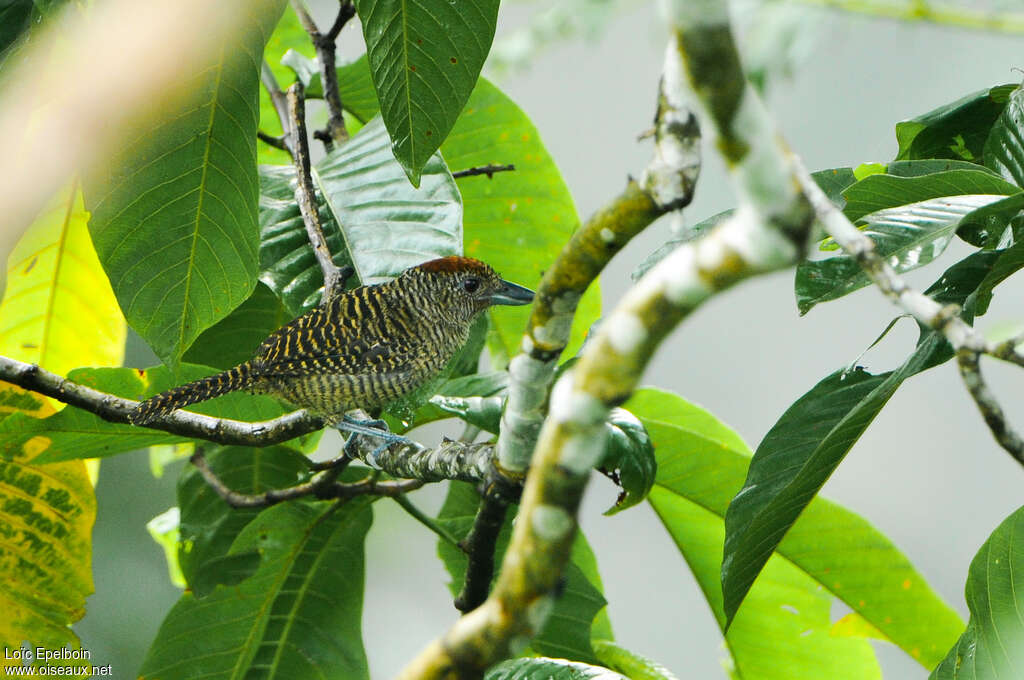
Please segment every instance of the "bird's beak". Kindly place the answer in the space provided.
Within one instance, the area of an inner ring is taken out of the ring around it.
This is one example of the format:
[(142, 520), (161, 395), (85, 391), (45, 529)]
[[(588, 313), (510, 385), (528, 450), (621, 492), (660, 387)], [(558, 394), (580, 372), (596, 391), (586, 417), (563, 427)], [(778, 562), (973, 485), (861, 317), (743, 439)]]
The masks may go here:
[(534, 292), (522, 286), (503, 280), (502, 286), (498, 291), (491, 295), (490, 300), (490, 305), (511, 305), (515, 306), (528, 304), (534, 300)]

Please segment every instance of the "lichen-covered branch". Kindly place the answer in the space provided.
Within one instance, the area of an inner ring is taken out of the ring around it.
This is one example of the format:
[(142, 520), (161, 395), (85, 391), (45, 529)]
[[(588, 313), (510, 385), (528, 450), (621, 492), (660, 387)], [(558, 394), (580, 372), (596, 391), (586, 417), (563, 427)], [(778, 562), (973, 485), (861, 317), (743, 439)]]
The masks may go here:
[[(624, 190), (590, 218), (572, 237), (544, 276), (538, 288), (528, 325), (520, 345), (520, 354), (511, 360), (509, 396), (503, 416), (497, 454), (499, 466), (512, 474), (522, 474), (527, 468), (544, 415), (542, 409), (558, 359), (568, 343), (572, 322), (580, 297), (612, 258), (634, 237), (659, 217), (690, 203), (700, 168), (700, 132), (696, 119), (683, 103), (679, 66), (667, 66), (660, 87), (655, 125), (655, 154), (639, 181), (629, 180)], [(678, 61), (678, 54), (671, 50), (666, 54), (666, 64)]]
[(290, 145), (293, 150), (293, 157), (297, 180), (295, 195), (311, 245), (324, 277), (324, 289), (321, 304), (325, 304), (343, 289), (343, 272), (334, 262), (320, 221), (318, 205), (311, 175), (311, 164), (305, 122), (305, 107), (304, 88), (301, 82), (297, 81), (287, 90), (288, 111), (290, 124)]
[[(685, 243), (655, 266), (624, 298), (593, 337), (578, 364), (559, 380), (551, 395), (549, 416), (542, 426), (529, 470), (513, 535), (494, 591), (482, 605), (460, 619), (443, 637), (429, 645), (400, 675), (403, 680), (435, 678), (475, 678), (496, 661), (512, 654), (542, 627), (553, 604), (553, 594), (571, 551), (579, 502), (592, 469), (604, 452), (604, 423), (610, 411), (631, 394), (658, 345), (675, 326), (709, 297), (747, 278), (793, 264), (806, 249), (814, 216), (807, 199), (799, 190), (791, 157), (752, 90), (744, 86), (737, 58), (730, 65), (727, 55), (734, 52), (725, 2), (680, 2), (670, 8), (675, 30), (662, 82), (678, 83), (684, 68), (712, 125), (742, 197), (737, 212), (697, 240)], [(672, 99), (682, 100), (682, 86), (677, 86)], [(733, 119), (742, 111), (742, 125)]]

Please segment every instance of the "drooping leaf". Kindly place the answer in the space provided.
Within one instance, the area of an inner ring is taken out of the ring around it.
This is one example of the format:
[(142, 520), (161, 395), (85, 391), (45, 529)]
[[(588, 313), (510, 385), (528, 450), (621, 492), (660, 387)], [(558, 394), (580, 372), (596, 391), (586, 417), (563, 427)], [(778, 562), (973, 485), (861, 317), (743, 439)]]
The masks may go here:
[(356, 8), (362, 24), (371, 75), (377, 92), (383, 119), (391, 138), (393, 151), (414, 186), (419, 186), (421, 170), (445, 140), (473, 90), (494, 36), (499, 0), (464, 0), (458, 3), (421, 3), (398, 0), (356, 0)]
[(592, 645), (602, 665), (612, 670), (623, 673), (632, 680), (678, 680), (676, 675), (660, 664), (612, 641), (600, 639), (592, 641)]
[(541, 658), (533, 657), (506, 660), (490, 668), (484, 676), (484, 680), (629, 680), (627, 677), (603, 667), (557, 658)]
[(992, 127), (984, 146), (984, 162), (986, 166), (996, 171), (1004, 178), (1020, 187), (1024, 187), (1024, 123), (1024, 90), (1018, 87), (1009, 95), (1009, 100), (996, 122)]
[(657, 465), (651, 440), (641, 422), (626, 409), (618, 408), (612, 410), (606, 425), (607, 436), (604, 454), (597, 469), (614, 473), (616, 482), (623, 489), (615, 504), (604, 514), (612, 515), (635, 505), (644, 500), (654, 483), (657, 469)]
[(172, 584), (179, 588), (185, 588), (186, 582), (181, 570), (177, 554), (179, 538), (179, 527), (180, 515), (179, 508), (175, 506), (154, 517), (146, 524), (146, 528), (151, 537), (163, 551), (168, 565), (168, 575)]
[[(378, 119), (364, 126), (350, 141), (324, 158), (312, 170), (321, 203), (320, 214), (328, 244), (337, 265), (351, 264), (356, 272), (348, 285), (376, 283), (392, 278), (407, 268), (434, 258), (462, 252), (461, 207), (459, 192), (440, 155), (435, 155), (424, 168), (419, 190), (411, 187), (389, 151), (387, 133)], [(282, 300), (294, 316), (318, 304), (324, 279), (315, 259), (294, 196), (294, 169), (282, 166), (262, 166), (261, 171), (262, 194), (260, 204), (262, 239), (260, 250), (261, 278)]]
[(186, 592), (165, 618), (139, 673), (140, 678), (162, 679), (229, 678), (265, 673), (272, 668), (282, 677), (354, 679), (369, 678), (361, 637), (361, 625), (364, 575), (364, 539), (372, 521), (369, 499), (361, 498), (342, 504), (289, 502), (266, 509), (242, 530), (226, 557), (258, 554), (259, 563), (254, 573), (232, 586), (219, 585), (203, 599)]
[[(91, 560), (91, 536), (96, 510), (94, 492), (84, 462), (74, 461), (42, 467), (36, 459), (40, 447), (32, 447), (0, 458), (0, 533), (4, 538), (0, 545), (0, 570), (4, 575), (4, 584), (0, 591), (0, 638), (10, 651), (19, 647), (24, 640), (52, 651), (67, 646), (75, 650), (81, 645), (69, 626), (85, 614), (85, 598), (93, 592)], [(4, 660), (4, 665), (21, 665), (21, 660)], [(68, 661), (56, 661), (60, 666)]]
[[(539, 653), (587, 662), (595, 662), (590, 643), (592, 630), (600, 630), (602, 637), (611, 637), (611, 628), (604, 610), (606, 603), (601, 591), (601, 583), (593, 553), (582, 534), (578, 531), (571, 560), (565, 571), (565, 585), (544, 627), (531, 642), (531, 648)], [(480, 499), (479, 495), (469, 484), (452, 482), (437, 521), (460, 541), (468, 533), (472, 525)], [(468, 560), (464, 552), (444, 541), (438, 541), (438, 553), (452, 579), (448, 587), (455, 596), (463, 587)], [(510, 510), (497, 542), (495, 559), (496, 571), (501, 562), (511, 534), (511, 524), (515, 511), (514, 505)]]
[[(812, 503), (764, 569), (724, 636), (738, 677), (769, 678), (854, 678), (879, 677), (878, 667), (865, 640), (833, 637), (830, 611), (834, 595), (883, 630), (883, 636), (925, 664), (933, 664), (963, 627), (952, 610), (940, 600), (896, 547), (860, 517), (831, 502), (817, 498)], [(626, 405), (648, 427), (658, 458), (658, 477), (649, 499), (696, 577), (721, 628), (728, 623), (719, 579), (725, 530), (723, 521), (730, 499), (741, 486), (750, 461), (749, 450), (738, 436), (708, 413), (670, 393), (652, 389), (639, 390)]]
[(266, 285), (259, 283), (251, 296), (227, 317), (202, 333), (182, 358), (187, 362), (227, 369), (251, 358), (262, 341), (271, 333), (287, 323), (292, 318), (279, 299)]
[[(39, 453), (38, 463), (48, 463), (86, 458), (99, 458), (157, 445), (179, 443), (192, 440), (158, 430), (106, 421), (91, 413), (75, 407), (68, 407), (57, 414), (41, 419), (15, 412), (0, 422), (0, 460), (29, 451)], [(129, 368), (81, 369), (70, 372), (68, 379), (116, 396), (139, 400), (180, 384), (164, 366), (143, 371)], [(246, 421), (257, 421), (278, 417), (288, 411), (270, 397), (236, 392), (188, 408), (196, 412), (214, 416)], [(179, 373), (182, 382), (212, 374), (215, 370), (205, 367), (183, 364)], [(307, 442), (314, 441), (317, 434), (290, 441), (287, 445), (301, 450)]]
[(1019, 585), (1024, 578), (1024, 507), (1014, 512), (995, 529), (976, 554), (970, 565), (965, 590), (967, 604), (971, 615), (967, 629), (931, 675), (929, 680), (985, 680), (1016, 677), (1024, 664), (1024, 594)]
[(912, 119), (896, 124), (896, 135), (899, 145), (898, 160), (947, 158), (958, 159), (982, 163), (985, 142), (991, 128), (1004, 109), (1012, 91), (1016, 89), (1017, 85), (1001, 85), (969, 94), (958, 100)]
[[(189, 466), (183, 472), (178, 482), (177, 499), (180, 512), (178, 559), (184, 578), (199, 597), (209, 594), (197, 589), (196, 578), (212, 560), (225, 557), (235, 539), (244, 527), (261, 513), (257, 508), (230, 508), (206, 482), (195, 467)], [(283, 447), (254, 448), (250, 447), (213, 447), (204, 453), (210, 469), (232, 490), (245, 494), (261, 493), (271, 488), (282, 488), (296, 484), (308, 469), (304, 456)]]
[(79, 366), (119, 366), (123, 360), (126, 329), (124, 320), (91, 242), (87, 228), (88, 213), (84, 210), (81, 193), (76, 183), (59, 194), (25, 233), (8, 258), (6, 286), (0, 309), (0, 355), (39, 365), (62, 376)]
[(93, 216), (88, 224), (98, 254), (129, 324), (141, 335), (164, 361), (174, 366), (199, 334), (227, 315), (250, 295), (257, 279), (258, 220), (257, 207), (259, 189), (256, 166), (259, 72), (263, 46), (281, 12), (284, 0), (263, 0), (253, 3), (236, 37), (211, 56), (208, 67), (183, 76), (183, 87), (193, 95), (188, 101), (160, 108), (159, 116), (124, 134), (135, 141), (86, 187), (86, 204)]
[[(964, 217), (978, 208), (998, 201), (1002, 196), (987, 194), (948, 196), (877, 211), (863, 218), (866, 223), (863, 231), (874, 241), (877, 253), (887, 258), (891, 266), (898, 272), (908, 271), (929, 263), (944, 251)], [(795, 285), (798, 309), (802, 315), (819, 303), (837, 299), (870, 284), (870, 279), (853, 257), (843, 255), (821, 260), (801, 262), (797, 267)]]

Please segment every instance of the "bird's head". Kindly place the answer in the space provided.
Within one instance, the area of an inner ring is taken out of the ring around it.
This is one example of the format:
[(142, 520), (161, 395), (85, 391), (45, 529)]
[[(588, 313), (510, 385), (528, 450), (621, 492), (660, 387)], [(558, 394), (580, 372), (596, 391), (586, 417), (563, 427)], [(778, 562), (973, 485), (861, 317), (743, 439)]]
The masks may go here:
[(450, 256), (429, 261), (407, 270), (402, 277), (427, 294), (429, 298), (459, 320), (467, 322), (492, 305), (527, 305), (534, 299), (534, 293), (526, 288), (504, 280), (487, 264), (476, 259), (457, 256)]

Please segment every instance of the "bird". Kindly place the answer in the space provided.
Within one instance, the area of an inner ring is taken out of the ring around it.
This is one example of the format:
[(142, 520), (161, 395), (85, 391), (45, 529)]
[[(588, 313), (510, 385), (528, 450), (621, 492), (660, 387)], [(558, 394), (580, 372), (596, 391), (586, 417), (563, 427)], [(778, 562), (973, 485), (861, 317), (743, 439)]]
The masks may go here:
[(140, 403), (127, 417), (132, 424), (144, 426), (183, 407), (239, 390), (272, 395), (323, 418), (326, 423), (348, 431), (346, 413), (355, 409), (376, 413), (420, 388), (437, 376), (466, 342), (474, 319), (493, 305), (527, 305), (534, 299), (533, 291), (503, 279), (486, 263), (469, 257), (446, 256), (411, 267), (389, 282), (358, 287), (339, 293), (269, 335), (260, 345), (252, 358), (225, 371), (163, 392)]

